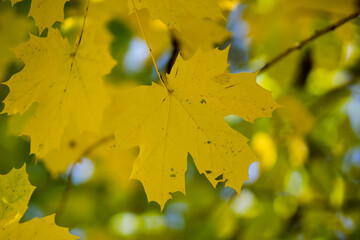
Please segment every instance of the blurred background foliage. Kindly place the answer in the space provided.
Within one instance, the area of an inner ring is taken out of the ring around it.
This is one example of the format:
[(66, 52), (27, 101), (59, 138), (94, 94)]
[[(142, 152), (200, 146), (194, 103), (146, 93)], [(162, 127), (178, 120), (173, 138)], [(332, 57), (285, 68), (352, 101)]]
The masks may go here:
[[(205, 177), (199, 174), (189, 155), (186, 177), (186, 197), (180, 193), (174, 193), (161, 213), (158, 203), (149, 203), (140, 182), (131, 180), (129, 184), (114, 181), (113, 174), (104, 165), (103, 156), (85, 158), (73, 168), (72, 187), (62, 216), (57, 218), (57, 224), (70, 227), (72, 233), (86, 239), (298, 239), (360, 239), (360, 17), (349, 23), (311, 43), (306, 47), (293, 53), (258, 76), (258, 83), (271, 91), (282, 107), (274, 112), (272, 119), (264, 118), (256, 120), (254, 124), (247, 122), (236, 116), (225, 117), (229, 124), (250, 139), (249, 144), (260, 159), (249, 168), (249, 181), (244, 184), (239, 198), (232, 189), (219, 184), (215, 190)], [(209, 28), (181, 33), (168, 30), (160, 21), (151, 21), (146, 10), (140, 13), (162, 73), (168, 72), (178, 52), (188, 59), (199, 46), (224, 48), (231, 44), (229, 62), (232, 72), (255, 71), (287, 47), (359, 9), (360, 2), (355, 0), (292, 0), (245, 0), (240, 2), (228, 0), (219, 0), (228, 22), (209, 23)], [(96, 14), (94, 24), (106, 23), (106, 28), (112, 37), (110, 48), (111, 54), (118, 63), (105, 80), (115, 85), (125, 83), (148, 84), (156, 80), (156, 75), (146, 46), (133, 15), (129, 16), (125, 1), (105, 1), (96, 1), (98, 13), (104, 10), (107, 14)], [(0, 174), (6, 174), (13, 168), (20, 168), (25, 162), (31, 183), (36, 187), (23, 221), (52, 214), (57, 210), (65, 187), (68, 173), (57, 177), (51, 176), (40, 160), (30, 154), (30, 139), (25, 136), (16, 136), (11, 126), (13, 117), (1, 112), (4, 106), (1, 101), (0, 106)], [(12, 5), (8, 0), (1, 0), (0, 5), (0, 82), (5, 82), (15, 73), (22, 69), (23, 64), (17, 61), (9, 49), (28, 39), (28, 33), (46, 37), (47, 31), (40, 32), (31, 17), (27, 17), (31, 1), (25, 0)], [(65, 22), (53, 24), (73, 43), (82, 24), (83, 1), (72, 0), (65, 5)], [(4, 85), (0, 85), (0, 101), (5, 99), (10, 90)], [(135, 156), (138, 150), (134, 149), (129, 154)]]

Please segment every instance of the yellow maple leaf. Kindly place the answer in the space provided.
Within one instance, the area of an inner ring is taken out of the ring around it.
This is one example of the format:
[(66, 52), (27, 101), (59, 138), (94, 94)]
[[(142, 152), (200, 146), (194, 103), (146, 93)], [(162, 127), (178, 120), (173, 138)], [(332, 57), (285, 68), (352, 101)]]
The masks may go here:
[[(135, 3), (136, 8), (139, 9), (139, 13), (143, 12), (143, 10), (148, 10), (152, 19), (158, 19), (167, 26), (178, 43), (182, 57), (189, 59), (200, 47), (204, 50), (210, 50), (222, 43), (232, 35), (226, 30), (226, 26), (223, 15), (222, 16), (220, 5), (223, 6), (220, 1), (210, 0), (212, 1), (196, 1), (180, 0), (172, 1), (170, 5), (168, 1), (158, 1), (154, 2), (149, 0), (141, 1), (136, 0)], [(132, 1), (128, 0), (128, 6), (131, 13), (133, 10)], [(148, 39), (150, 43), (156, 43), (162, 38), (154, 39), (155, 40)], [(141, 21), (144, 29), (146, 32), (148, 27), (144, 25), (147, 22)]]
[(142, 182), (146, 191), (149, 201), (155, 200), (163, 207), (165, 203), (170, 197), (170, 192), (185, 191), (185, 172), (187, 168), (187, 153), (191, 154), (200, 173), (206, 173), (209, 180), (214, 186), (220, 181), (224, 181), (239, 192), (243, 182), (248, 179), (248, 168), (255, 158), (247, 143), (248, 139), (234, 130), (224, 121), (223, 117), (230, 114), (236, 114), (249, 121), (253, 121), (257, 117), (269, 117), (272, 111), (277, 105), (272, 99), (270, 93), (256, 84), (256, 74), (247, 73), (235, 74), (229, 74), (227, 61), (228, 49), (224, 51), (214, 50), (206, 52), (198, 51), (189, 61), (185, 61), (179, 57), (167, 78), (166, 85), (154, 83), (150, 86), (142, 86), (129, 91), (123, 96), (133, 100), (133, 105), (119, 119), (120, 124), (116, 133), (116, 138), (118, 145), (125, 147), (140, 145), (140, 153), (134, 164), (134, 168), (131, 177)]
[(190, 16), (184, 20), (185, 25), (183, 27), (181, 31), (173, 30), (174, 35), (179, 42), (181, 55), (184, 59), (188, 59), (196, 52), (198, 48), (205, 50), (209, 50), (213, 49), (215, 45), (220, 45), (227, 39), (231, 38), (231, 32), (227, 31), (224, 25), (209, 19), (199, 19), (195, 17)]
[(186, 26), (187, 22), (187, 18), (190, 16), (195, 16), (201, 19), (208, 18), (214, 20), (218, 20), (219, 18), (223, 18), (221, 11), (218, 5), (216, 0), (200, 0), (196, 1), (190, 0), (174, 0), (170, 2), (167, 0), (160, 0), (156, 1), (146, 0), (128, 0), (128, 8), (132, 11), (133, 8), (132, 1), (134, 1), (136, 8), (140, 10), (140, 9), (147, 8), (154, 19), (158, 19), (171, 28), (181, 30), (183, 26)]
[(11, 114), (25, 112), (34, 101), (38, 106), (37, 110), (24, 129), (22, 133), (31, 137), (31, 152), (43, 157), (52, 149), (58, 148), (65, 129), (69, 123), (70, 117), (73, 118), (80, 131), (97, 131), (101, 122), (103, 109), (109, 103), (102, 78), (105, 74), (109, 73), (115, 62), (110, 55), (106, 45), (94, 44), (90, 34), (85, 27), (79, 47), (72, 47), (60, 34), (57, 30), (50, 29), (47, 38), (32, 36), (29, 41), (20, 45), (14, 50), (17, 57), (25, 63), (24, 69), (19, 73), (13, 76), (7, 83), (10, 89), (10, 93), (5, 101), (6, 106), (5, 110)]
[(118, 114), (121, 114), (121, 109), (123, 109), (129, 104), (129, 100), (122, 98), (122, 92), (124, 87), (120, 86), (115, 87), (109, 84), (107, 87), (107, 91), (112, 103), (108, 104), (104, 111), (104, 116), (101, 124), (99, 133), (90, 132), (90, 131), (81, 132), (76, 124), (72, 119), (64, 131), (61, 141), (59, 149), (53, 149), (42, 158), (48, 170), (55, 175), (65, 172), (71, 163), (75, 162), (79, 162), (82, 157), (87, 157), (93, 160), (98, 160), (101, 167), (106, 170), (107, 174), (111, 176), (113, 180), (119, 182), (122, 186), (128, 183), (130, 174), (132, 169), (132, 164), (137, 155), (135, 154), (133, 149), (123, 149), (115, 145), (114, 133), (117, 123), (116, 118)]
[[(172, 47), (171, 44), (171, 35), (177, 39), (182, 56), (187, 59), (191, 57), (196, 51), (200, 47), (205, 50), (213, 49), (215, 45), (221, 44), (225, 40), (230, 37), (231, 34), (226, 29), (224, 22), (220, 23), (209, 18), (204, 19), (196, 15), (194, 16), (188, 15), (182, 19), (181, 30), (171, 27), (166, 26), (164, 21), (160, 21), (157, 17), (152, 14), (151, 10), (144, 7), (138, 10), (139, 17), (145, 33), (152, 48), (153, 53), (155, 57), (159, 57), (167, 50)], [(99, 1), (93, 0), (91, 4), (96, 5), (96, 11), (89, 9), (88, 20), (90, 24), (104, 26), (111, 19), (118, 19), (126, 24), (133, 32), (137, 36), (142, 36), (135, 14), (128, 15), (129, 10), (126, 6), (127, 0), (109, 0)], [(129, 9), (133, 9), (131, 4)], [(104, 34), (98, 34), (101, 36)], [(173, 8), (172, 4), (170, 7)]]
[(10, 222), (18, 222), (25, 212), (27, 208), (27, 203), (29, 202), (31, 195), (35, 188), (29, 182), (25, 166), (18, 170), (13, 170), (6, 175), (0, 175), (0, 225), (4, 225)]
[(46, 239), (59, 240), (63, 240), (80, 239), (77, 237), (72, 235), (68, 232), (67, 228), (60, 227), (55, 224), (55, 215), (51, 215), (43, 218), (36, 218), (24, 223), (18, 223), (10, 225), (0, 229), (0, 238), (4, 239), (13, 240), (24, 239), (41, 240)]
[[(113, 138), (113, 133), (106, 135), (107, 131), (98, 134), (87, 132), (80, 133), (76, 125), (70, 124), (65, 130), (64, 135), (61, 142), (60, 149), (54, 149), (44, 156), (43, 160), (47, 168), (52, 174), (57, 175), (66, 171), (70, 164), (74, 162), (80, 162), (82, 156), (99, 162), (96, 162), (110, 177), (122, 186), (124, 186), (128, 183), (132, 168), (132, 164), (137, 155), (135, 150), (133, 148), (125, 149), (116, 146), (114, 136)], [(114, 119), (110, 117), (107, 119)]]
[[(67, 1), (68, 0), (32, 0), (29, 15), (30, 16), (34, 18), (36, 24), (39, 28), (40, 32), (46, 28), (50, 28), (56, 21), (63, 22), (64, 18), (64, 6)], [(20, 2), (20, 0), (11, 0), (12, 4), (14, 4), (18, 2)]]
[(69, 165), (75, 162), (80, 161), (84, 154), (88, 148), (95, 144), (98, 138), (96, 133), (87, 131), (85, 132), (81, 132), (78, 127), (74, 122), (75, 121), (70, 121), (68, 125), (64, 130), (64, 133), (61, 139), (60, 145), (58, 149), (51, 149), (42, 159), (48, 170), (55, 176), (59, 174), (63, 173), (68, 169)]
[(48, 216), (40, 219), (36, 218), (24, 223), (18, 223), (18, 222), (27, 209), (27, 205), (32, 194), (35, 188), (29, 183), (25, 165), (21, 169), (17, 170), (15, 169), (6, 175), (0, 175), (0, 239), (16, 240), (19, 239), (33, 239), (37, 240), (48, 239), (60, 240), (67, 239), (77, 239), (76, 237), (70, 234), (66, 228), (59, 227), (55, 223), (55, 215)]

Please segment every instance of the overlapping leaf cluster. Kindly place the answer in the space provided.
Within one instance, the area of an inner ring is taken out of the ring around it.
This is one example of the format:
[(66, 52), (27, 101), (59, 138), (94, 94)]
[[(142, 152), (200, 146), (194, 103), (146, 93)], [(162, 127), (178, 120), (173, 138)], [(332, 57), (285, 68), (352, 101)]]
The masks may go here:
[[(52, 1), (30, 0), (17, 1), (3, 0), (0, 4), (0, 83), (0, 151), (0, 174), (6, 174), (13, 168), (20, 168), (25, 161), (30, 181), (36, 188), (29, 202), (32, 191), (24, 169), (14, 170), (0, 179), (4, 186), (0, 186), (0, 238), (24, 238), (34, 233), (43, 238), (71, 238), (66, 229), (55, 227), (53, 213), (57, 212), (55, 224), (72, 228), (71, 234), (88, 239), (355, 239), (359, 237), (359, 132), (359, 74), (359, 22), (352, 21), (311, 42), (261, 73), (257, 81), (273, 91), (282, 107), (269, 119), (276, 105), (268, 92), (256, 84), (256, 73), (230, 73), (227, 65), (228, 52), (232, 70), (245, 67), (253, 72), (287, 47), (357, 10), (356, 0), (304, 1), (265, 0), (243, 1), (238, 5), (236, 0), (197, 1), (181, 0), (172, 1), (134, 0), (142, 26), (162, 74), (162, 79), (158, 79), (130, 0), (90, 0)], [(21, 195), (19, 204), (13, 200)], [(241, 192), (241, 198), (233, 191)]]
[[(231, 129), (223, 119), (225, 115), (236, 114), (251, 122), (258, 117), (270, 117), (272, 111), (276, 106), (269, 93), (256, 84), (256, 74), (228, 74), (227, 56), (228, 49), (221, 51), (213, 48), (212, 44), (221, 40), (217, 33), (211, 33), (205, 38), (208, 43), (197, 42), (195, 31), (214, 31), (227, 32), (217, 21), (225, 21), (221, 9), (217, 1), (190, 1), (178, 0), (171, 3), (164, 1), (128, 1), (128, 9), (148, 10), (152, 19), (158, 19), (170, 29), (180, 35), (179, 42), (184, 55), (191, 58), (186, 61), (179, 55), (169, 75), (163, 76), (162, 82), (121, 92), (121, 96), (115, 96), (122, 104), (113, 107), (112, 117), (106, 114), (106, 108), (111, 105), (111, 98), (103, 77), (109, 73), (116, 63), (109, 54), (109, 38), (104, 27), (107, 17), (107, 4), (119, 10), (125, 7), (114, 1), (108, 0), (100, 9), (91, 1), (84, 2), (81, 24), (75, 41), (71, 42), (56, 29), (50, 27), (57, 21), (62, 22), (64, 1), (33, 1), (31, 4), (29, 15), (33, 18), (41, 33), (47, 27), (46, 37), (30, 35), (30, 39), (13, 49), (17, 58), (25, 64), (24, 68), (7, 82), (10, 92), (5, 101), (5, 113), (27, 115), (26, 123), (19, 133), (31, 137), (31, 152), (44, 160), (48, 168), (55, 174), (64, 172), (68, 165), (80, 158), (86, 149), (100, 139), (113, 135), (116, 130), (116, 147), (124, 149), (139, 146), (140, 153), (135, 162), (131, 177), (139, 180), (143, 183), (149, 199), (159, 202), (161, 206), (172, 196), (168, 193), (185, 190), (184, 174), (186, 170), (186, 160), (188, 152), (192, 155), (201, 173), (207, 173), (214, 187), (218, 181), (223, 181), (239, 191), (243, 182), (247, 179), (247, 168), (256, 159), (247, 144), (247, 139), (239, 133)], [(123, 18), (126, 11), (120, 10), (114, 12)], [(214, 30), (210, 25), (220, 25)], [(203, 50), (194, 51), (198, 47)]]

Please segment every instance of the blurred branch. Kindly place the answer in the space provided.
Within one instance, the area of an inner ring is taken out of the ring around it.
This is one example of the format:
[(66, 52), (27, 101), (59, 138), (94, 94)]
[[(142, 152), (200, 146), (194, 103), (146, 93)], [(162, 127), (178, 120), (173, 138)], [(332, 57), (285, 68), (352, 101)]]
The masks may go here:
[(171, 37), (173, 49), (171, 55), (171, 57), (167, 65), (166, 69), (168, 74), (170, 74), (172, 68), (175, 63), (180, 52), (180, 46), (179, 42), (175, 36), (175, 35), (172, 31), (171, 33)]
[(81, 154), (72, 165), (67, 177), (66, 184), (64, 191), (57, 210), (56, 211), (56, 218), (57, 220), (61, 218), (63, 214), (68, 199), (72, 184), (72, 178), (73, 170), (76, 164), (81, 162), (81, 158), (88, 156), (95, 150), (99, 147), (106, 143), (115, 139), (113, 134), (102, 138), (97, 141), (84, 150)]
[(302, 49), (305, 46), (312, 41), (322, 36), (327, 33), (333, 31), (344, 24), (354, 19), (360, 15), (360, 10), (359, 10), (350, 15), (341, 19), (335, 23), (327, 27), (322, 29), (315, 32), (315, 34), (301, 41), (296, 43), (277, 56), (275, 57), (258, 70), (257, 72), (261, 73), (287, 56), (294, 51)]

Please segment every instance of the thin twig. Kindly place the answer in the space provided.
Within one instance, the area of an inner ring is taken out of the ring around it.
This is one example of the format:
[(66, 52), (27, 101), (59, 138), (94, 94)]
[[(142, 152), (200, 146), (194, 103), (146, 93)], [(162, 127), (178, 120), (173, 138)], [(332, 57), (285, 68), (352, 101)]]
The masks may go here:
[(296, 43), (277, 56), (275, 57), (267, 63), (261, 68), (256, 72), (260, 73), (266, 70), (273, 65), (279, 61), (287, 56), (294, 51), (302, 48), (309, 43), (314, 40), (329, 32), (333, 31), (336, 29), (349, 21), (354, 19), (360, 15), (360, 11), (358, 9), (358, 11), (346, 17), (341, 19), (335, 23), (327, 27), (322, 29), (315, 32), (315, 34), (309, 37), (308, 38)]
[(72, 165), (67, 177), (66, 184), (64, 191), (57, 210), (56, 211), (56, 218), (59, 219), (61, 218), (64, 212), (65, 207), (68, 200), (69, 195), (72, 185), (72, 178), (73, 170), (76, 164), (81, 162), (82, 158), (88, 156), (95, 150), (99, 147), (106, 143), (115, 139), (113, 134), (102, 138), (97, 141), (84, 150), (81, 154)]
[(165, 82), (161, 75), (158, 67), (149, 42), (142, 25), (134, 0), (131, 0), (136, 17), (142, 34), (144, 39), (146, 43), (150, 54), (154, 65), (160, 81), (166, 86)]

